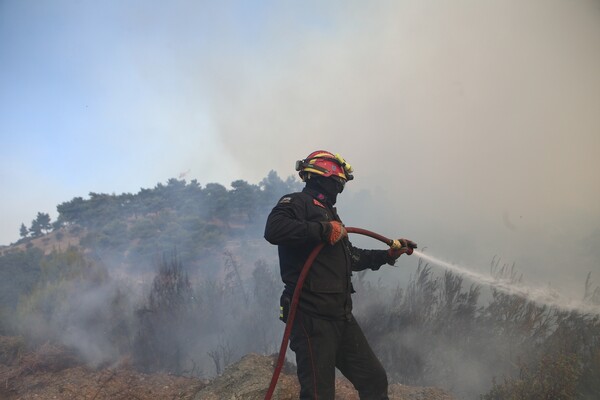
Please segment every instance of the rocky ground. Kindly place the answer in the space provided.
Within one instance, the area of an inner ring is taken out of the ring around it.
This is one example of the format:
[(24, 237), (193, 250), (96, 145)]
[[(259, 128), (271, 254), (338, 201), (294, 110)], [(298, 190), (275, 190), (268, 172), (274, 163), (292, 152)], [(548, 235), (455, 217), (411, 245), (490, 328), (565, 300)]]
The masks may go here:
[[(94, 369), (81, 365), (75, 356), (66, 349), (48, 344), (42, 346), (34, 351), (27, 352), (21, 339), (9, 337), (0, 337), (0, 399), (13, 400), (67, 399), (90, 400), (155, 400), (159, 399), (212, 400), (263, 400), (272, 375), (275, 358), (249, 353), (236, 363), (228, 367), (222, 375), (210, 381), (196, 378), (157, 373), (153, 374), (145, 374), (135, 371), (125, 359), (119, 365), (109, 368)], [(391, 385), (390, 390), (390, 400), (455, 400), (449, 394), (439, 389)], [(273, 398), (278, 400), (297, 399), (299, 387), (293, 370), (283, 370)], [(358, 396), (350, 383), (343, 379), (338, 379), (336, 389), (336, 399), (358, 400)]]

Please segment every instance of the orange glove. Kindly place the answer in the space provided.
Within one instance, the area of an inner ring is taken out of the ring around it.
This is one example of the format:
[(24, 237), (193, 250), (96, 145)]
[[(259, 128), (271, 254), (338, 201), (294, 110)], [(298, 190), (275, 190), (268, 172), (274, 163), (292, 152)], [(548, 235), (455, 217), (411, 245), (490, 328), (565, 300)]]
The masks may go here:
[(331, 228), (327, 237), (326, 240), (331, 246), (336, 243), (343, 238), (347, 236), (347, 232), (344, 226), (341, 222), (337, 221), (332, 221), (328, 223)]

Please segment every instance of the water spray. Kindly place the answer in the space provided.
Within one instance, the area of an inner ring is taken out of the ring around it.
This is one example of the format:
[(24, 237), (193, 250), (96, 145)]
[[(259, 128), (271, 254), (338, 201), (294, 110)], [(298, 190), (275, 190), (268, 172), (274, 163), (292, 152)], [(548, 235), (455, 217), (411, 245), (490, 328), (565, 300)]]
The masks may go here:
[(582, 301), (578, 301), (566, 298), (550, 288), (545, 288), (528, 286), (517, 282), (513, 282), (507, 279), (502, 279), (476, 272), (471, 269), (444, 261), (418, 250), (414, 250), (414, 255), (425, 262), (442, 267), (467, 278), (479, 284), (486, 285), (510, 295), (518, 296), (539, 304), (557, 308), (564, 311), (574, 311), (600, 315), (600, 306), (589, 304)]

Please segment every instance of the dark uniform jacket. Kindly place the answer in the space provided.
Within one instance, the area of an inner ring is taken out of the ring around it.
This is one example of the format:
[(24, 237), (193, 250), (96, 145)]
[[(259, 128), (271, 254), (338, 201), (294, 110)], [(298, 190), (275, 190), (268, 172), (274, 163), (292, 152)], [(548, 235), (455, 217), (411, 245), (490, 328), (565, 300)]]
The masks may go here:
[[(298, 277), (308, 256), (315, 246), (327, 239), (331, 229), (327, 221), (341, 221), (334, 207), (328, 205), (324, 195), (310, 188), (305, 187), (302, 192), (285, 195), (281, 198), (268, 217), (265, 230), (265, 239), (278, 246), (281, 276), (285, 285), (284, 296), (292, 297)], [(316, 258), (304, 283), (299, 303), (300, 310), (316, 317), (333, 320), (350, 319), (352, 310), (351, 294), (353, 290), (351, 282), (352, 271), (360, 271), (368, 268), (376, 270), (388, 261), (387, 250), (366, 250), (353, 247), (347, 237), (332, 245), (326, 244)]]

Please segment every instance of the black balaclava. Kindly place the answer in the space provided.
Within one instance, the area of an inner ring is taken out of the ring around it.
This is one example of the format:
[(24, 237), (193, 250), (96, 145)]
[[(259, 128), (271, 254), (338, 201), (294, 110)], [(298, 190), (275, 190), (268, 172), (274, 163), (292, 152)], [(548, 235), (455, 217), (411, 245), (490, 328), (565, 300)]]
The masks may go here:
[(344, 185), (340, 182), (336, 181), (335, 178), (328, 177), (324, 177), (319, 175), (312, 175), (306, 182), (306, 186), (321, 193), (326, 196), (327, 200), (331, 205), (335, 205), (337, 199), (337, 195), (343, 191)]

